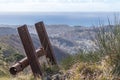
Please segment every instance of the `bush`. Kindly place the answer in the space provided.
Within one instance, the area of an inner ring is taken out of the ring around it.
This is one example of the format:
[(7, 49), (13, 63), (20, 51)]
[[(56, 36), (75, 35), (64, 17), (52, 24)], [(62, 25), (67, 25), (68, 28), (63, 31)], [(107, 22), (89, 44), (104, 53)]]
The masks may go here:
[(70, 68), (70, 67), (76, 63), (81, 62), (91, 63), (95, 63), (101, 60), (101, 55), (99, 53), (93, 52), (95, 53), (91, 52), (86, 53), (82, 52), (79, 52), (79, 53), (72, 55), (71, 55), (63, 60), (61, 63), (63, 68), (66, 70)]
[(74, 55), (69, 55), (66, 59), (62, 60), (61, 63), (62, 67), (66, 70), (70, 68), (74, 63), (75, 65), (75, 61), (76, 61), (74, 57)]
[[(72, 55), (62, 61), (62, 65), (64, 69), (68, 69), (74, 64), (78, 62), (81, 63), (83, 62), (87, 64), (93, 63), (91, 64), (98, 63), (102, 65), (98, 65), (98, 64), (96, 65), (101, 67), (99, 68), (103, 68), (102, 71), (103, 73), (101, 75), (100, 80), (110, 80), (108, 79), (114, 80), (118, 80), (120, 79), (119, 75), (120, 77), (120, 24), (116, 22), (120, 22), (119, 20), (115, 20), (115, 24), (114, 25), (110, 25), (110, 23), (108, 26), (100, 25), (99, 29), (97, 26), (97, 31), (95, 40), (96, 44), (98, 47), (96, 51), (92, 52), (85, 53), (81, 52), (80, 52), (77, 54), (76, 55)], [(88, 67), (87, 65), (81, 68), (85, 68), (88, 72), (92, 73), (91, 74), (95, 72), (92, 67)]]
[(13, 48), (9, 47), (6, 47), (5, 49), (1, 51), (3, 56), (2, 56), (4, 60), (4, 61), (9, 62), (14, 62), (15, 60), (15, 62), (20, 60), (25, 57), (23, 56), (25, 55), (20, 54), (18, 51)]
[(111, 73), (116, 76), (120, 76), (120, 59), (119, 61), (120, 57), (120, 24), (119, 23), (115, 23), (115, 25), (111, 26), (113, 25), (106, 26), (108, 27), (101, 26), (96, 36), (96, 43), (99, 48), (98, 52), (99, 50), (99, 54), (100, 52), (103, 56), (103, 58), (107, 56), (109, 60), (110, 67), (112, 67), (112, 69)]

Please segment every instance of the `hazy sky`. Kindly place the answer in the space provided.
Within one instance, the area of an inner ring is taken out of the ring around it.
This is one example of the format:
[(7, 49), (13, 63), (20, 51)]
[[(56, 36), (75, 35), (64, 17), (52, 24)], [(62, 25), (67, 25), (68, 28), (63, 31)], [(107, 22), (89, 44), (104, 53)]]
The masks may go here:
[(120, 11), (120, 0), (0, 0), (0, 12), (92, 12), (101, 11), (108, 12), (112, 11), (115, 12), (113, 11), (117, 12)]

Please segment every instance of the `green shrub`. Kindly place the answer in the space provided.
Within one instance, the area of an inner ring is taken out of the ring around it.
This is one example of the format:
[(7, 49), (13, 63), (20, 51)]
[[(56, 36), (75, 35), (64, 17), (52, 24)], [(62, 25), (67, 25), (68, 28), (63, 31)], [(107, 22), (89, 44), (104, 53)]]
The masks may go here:
[(109, 60), (110, 67), (112, 67), (112, 69), (111, 73), (114, 75), (120, 76), (120, 24), (115, 21), (115, 24), (113, 25), (109, 25), (106, 27), (104, 27), (104, 25), (101, 26), (96, 36), (96, 40), (97, 38), (96, 43), (98, 45), (99, 49), (98, 51), (103, 55), (103, 58), (107, 56), (108, 56)]
[(70, 68), (76, 61), (74, 55), (69, 55), (66, 59), (62, 60), (61, 63), (62, 67), (66, 70)]

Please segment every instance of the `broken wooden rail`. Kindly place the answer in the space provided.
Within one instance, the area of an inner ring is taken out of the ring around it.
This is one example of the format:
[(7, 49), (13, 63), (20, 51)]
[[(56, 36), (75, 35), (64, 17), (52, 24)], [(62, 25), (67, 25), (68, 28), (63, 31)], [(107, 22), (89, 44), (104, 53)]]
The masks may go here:
[[(21, 71), (23, 71), (23, 69), (27, 67), (29, 64), (28, 58), (26, 57), (24, 58), (15, 64), (10, 68), (10, 73), (13, 75), (15, 75)], [(45, 55), (44, 53), (45, 53), (44, 49), (42, 47), (41, 49), (37, 49), (36, 51), (37, 55), (36, 53), (37, 57), (38, 58)]]
[(11, 74), (15, 75), (21, 71), (29, 65), (30, 65), (31, 68), (34, 76), (35, 78), (43, 75), (41, 68), (41, 64), (40, 66), (38, 58), (44, 55), (47, 57), (45, 58), (49, 58), (50, 63), (53, 65), (57, 65), (57, 64), (53, 51), (52, 47), (47, 34), (44, 23), (43, 22), (39, 22), (35, 24), (36, 30), (38, 34), (42, 47), (41, 49), (35, 50), (33, 43), (28, 30), (27, 27), (27, 25), (24, 25), (20, 27), (18, 27), (18, 32), (22, 43), (27, 57), (23, 58), (23, 59), (12, 66), (9, 71), (10, 71)]

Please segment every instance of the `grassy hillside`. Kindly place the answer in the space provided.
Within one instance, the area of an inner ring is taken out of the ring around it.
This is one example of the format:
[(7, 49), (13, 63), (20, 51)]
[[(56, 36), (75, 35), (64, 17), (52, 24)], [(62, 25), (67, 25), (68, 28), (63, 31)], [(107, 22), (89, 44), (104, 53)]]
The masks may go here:
[[(51, 65), (49, 68), (45, 68), (46, 74), (49, 73), (54, 75), (50, 76), (50, 78), (53, 80), (57, 80), (61, 79), (66, 80), (120, 80), (120, 26), (117, 22), (114, 26), (109, 25), (109, 26), (102, 25), (98, 28), (94, 30), (98, 30), (96, 32), (94, 42), (97, 46), (96, 51), (86, 51), (82, 50), (76, 54), (70, 55), (69, 56), (64, 54), (64, 51), (58, 50), (60, 49), (54, 47), (55, 51), (58, 54), (55, 54), (57, 59), (58, 60), (62, 60), (61, 64), (59, 65), (60, 67), (60, 71), (57, 72), (56, 67), (56, 66), (51, 67)], [(18, 61), (24, 57), (23, 53), (23, 49), (18, 36), (12, 34), (10, 37), (9, 35), (0, 37), (0, 80), (11, 80), (9, 79), (16, 80), (34, 80), (33, 76), (32, 75), (30, 71), (28, 75), (28, 70), (22, 72), (15, 76), (10, 75), (9, 72), (9, 67), (14, 63), (17, 61)], [(34, 41), (39, 41), (35, 38), (34, 36)], [(68, 56), (67, 58), (64, 56)], [(54, 72), (57, 74), (53, 74)], [(38, 43), (35, 44), (38, 45)], [(55, 79), (52, 78), (54, 77)]]
[[(0, 77), (6, 77), (10, 77), (9, 71), (9, 67), (10, 67), (12, 63), (18, 61), (24, 57), (23, 55), (22, 55), (16, 50), (11, 47), (7, 44), (3, 43), (0, 42)], [(3, 79), (0, 78), (0, 79), (1, 80)]]
[(98, 47), (99, 48), (95, 51), (88, 52), (82, 51), (81, 52), (74, 55), (72, 55), (67, 58), (61, 63), (63, 68), (63, 70), (64, 68), (67, 75), (68, 73), (68, 79), (71, 80), (120, 80), (120, 26), (118, 23), (113, 26), (109, 25), (110, 26), (105, 27), (102, 25), (96, 35), (96, 39), (94, 40), (96, 44)]

